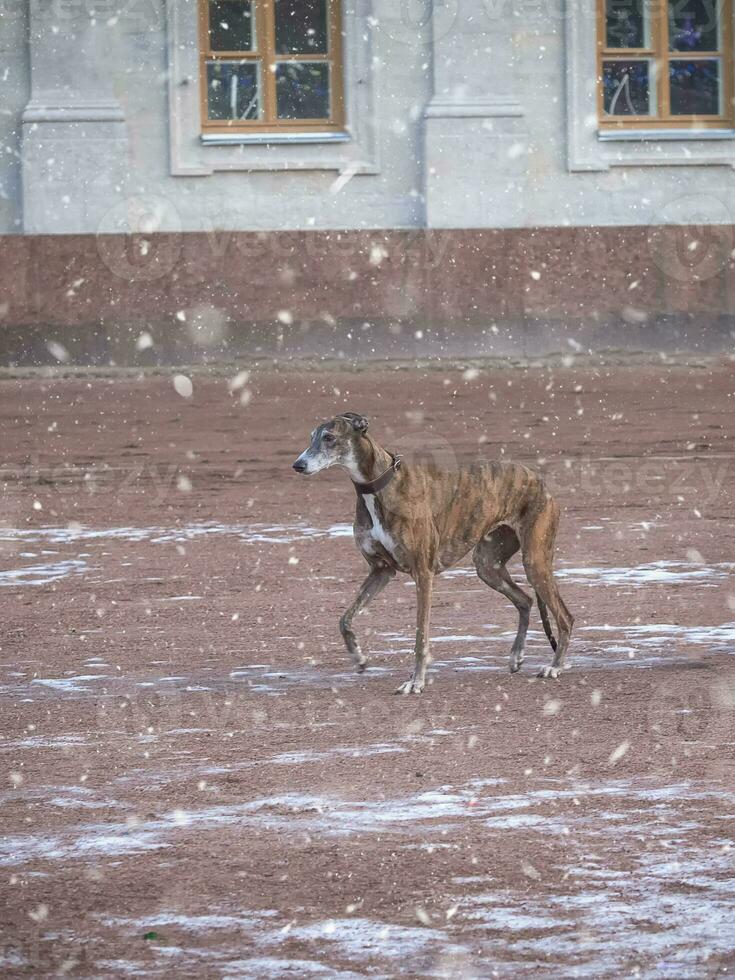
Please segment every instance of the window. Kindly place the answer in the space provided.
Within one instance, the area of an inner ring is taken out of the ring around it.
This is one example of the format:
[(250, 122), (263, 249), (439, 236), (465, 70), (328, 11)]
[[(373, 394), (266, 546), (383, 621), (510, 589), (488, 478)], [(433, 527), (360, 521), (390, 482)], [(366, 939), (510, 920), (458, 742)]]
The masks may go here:
[(722, 129), (733, 125), (732, 76), (731, 0), (598, 0), (598, 111), (601, 129)]
[(344, 124), (339, 0), (200, 0), (200, 78), (202, 101), (202, 123), (205, 131), (257, 132), (268, 131), (303, 133), (341, 129)]

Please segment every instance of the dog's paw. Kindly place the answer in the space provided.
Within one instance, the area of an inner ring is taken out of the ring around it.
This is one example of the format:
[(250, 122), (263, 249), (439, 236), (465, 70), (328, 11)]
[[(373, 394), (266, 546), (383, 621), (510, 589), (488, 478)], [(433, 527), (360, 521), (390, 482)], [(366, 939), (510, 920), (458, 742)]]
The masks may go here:
[(538, 678), (547, 679), (559, 679), (561, 672), (561, 668), (552, 666), (546, 666), (539, 671), (537, 675)]
[(365, 657), (361, 657), (355, 661), (355, 669), (357, 673), (364, 673), (367, 667), (367, 660)]
[(412, 694), (421, 694), (424, 688), (424, 684), (415, 680), (412, 677), (397, 688), (394, 693), (403, 695)]
[(523, 662), (523, 658), (519, 659), (511, 659), (509, 668), (511, 674), (517, 673), (521, 669)]

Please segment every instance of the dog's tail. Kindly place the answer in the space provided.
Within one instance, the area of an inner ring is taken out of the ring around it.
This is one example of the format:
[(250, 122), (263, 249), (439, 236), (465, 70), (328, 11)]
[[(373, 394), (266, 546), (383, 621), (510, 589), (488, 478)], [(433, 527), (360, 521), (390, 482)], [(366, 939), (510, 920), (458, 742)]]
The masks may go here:
[(557, 649), (557, 642), (553, 634), (551, 625), (548, 614), (547, 607), (545, 603), (540, 596), (536, 593), (537, 602), (544, 630), (551, 646), (552, 649), (555, 653)]

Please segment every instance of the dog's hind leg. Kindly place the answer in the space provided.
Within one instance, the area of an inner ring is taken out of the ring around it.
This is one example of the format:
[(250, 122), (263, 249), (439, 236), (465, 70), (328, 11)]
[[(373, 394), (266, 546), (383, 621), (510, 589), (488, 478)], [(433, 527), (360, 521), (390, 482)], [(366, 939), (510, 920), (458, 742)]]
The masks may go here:
[(395, 570), (387, 566), (378, 566), (373, 568), (361, 587), (353, 603), (343, 615), (340, 620), (340, 630), (347, 649), (358, 672), (364, 671), (367, 663), (351, 627), (354, 616), (360, 613), (385, 587), (395, 575)]
[(539, 611), (545, 633), (553, 651), (556, 652), (557, 648), (557, 642), (553, 634), (546, 604), (540, 596), (536, 594)]
[(509, 599), (517, 608), (519, 615), (518, 631), (511, 650), (510, 661), (510, 669), (513, 674), (519, 670), (523, 662), (525, 642), (533, 600), (513, 580), (505, 564), (520, 547), (516, 533), (510, 527), (501, 526), (482, 539), (475, 548), (473, 556), (477, 574), (484, 583)]
[[(546, 678), (558, 678), (563, 668), (574, 620), (560, 595), (553, 571), (553, 555), (556, 532), (558, 525), (558, 507), (551, 500), (530, 527), (525, 530), (522, 543), (524, 568), (529, 582), (536, 594), (544, 628), (554, 652), (551, 666), (542, 668), (538, 676)], [(556, 621), (558, 632), (558, 642), (554, 642), (548, 619), (547, 606)]]

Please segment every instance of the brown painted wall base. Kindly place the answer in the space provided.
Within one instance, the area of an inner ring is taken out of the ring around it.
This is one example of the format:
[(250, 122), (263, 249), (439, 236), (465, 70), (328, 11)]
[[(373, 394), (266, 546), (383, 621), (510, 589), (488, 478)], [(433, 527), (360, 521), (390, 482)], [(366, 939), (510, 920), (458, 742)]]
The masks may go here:
[[(75, 364), (161, 364), (237, 356), (292, 354), (356, 357), (525, 356), (607, 349), (715, 352), (732, 350), (735, 327), (735, 226), (639, 227), (432, 231), (229, 233), (134, 236), (0, 236), (0, 358), (4, 364), (28, 365), (54, 362), (47, 342), (61, 343)], [(136, 343), (142, 332), (154, 342), (142, 351)]]

